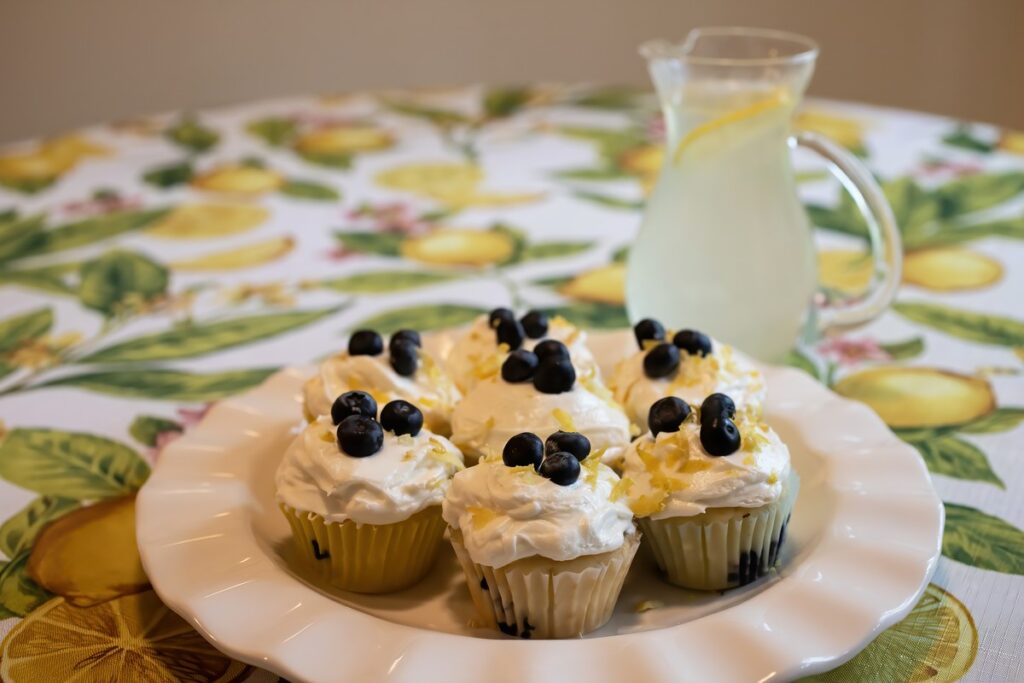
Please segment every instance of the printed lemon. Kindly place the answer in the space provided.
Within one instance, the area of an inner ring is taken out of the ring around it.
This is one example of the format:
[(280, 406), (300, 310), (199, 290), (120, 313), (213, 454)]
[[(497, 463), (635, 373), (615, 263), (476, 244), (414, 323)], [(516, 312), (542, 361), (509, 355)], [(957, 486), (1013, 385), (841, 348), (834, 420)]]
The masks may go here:
[(618, 166), (625, 172), (638, 177), (645, 194), (650, 192), (657, 178), (664, 160), (664, 151), (661, 146), (651, 145), (646, 145), (625, 150), (618, 156)]
[(161, 603), (152, 590), (85, 608), (73, 606), (62, 598), (54, 598), (31, 613), (11, 630), (3, 641), (0, 677), (10, 683), (38, 681), (147, 681), (166, 683), (181, 681), (228, 683), (241, 680), (252, 672), (252, 667), (233, 660), (214, 649), (186, 622)]
[(504, 232), (492, 230), (487, 231), (452, 228), (440, 228), (422, 236), (403, 241), (400, 247), (400, 253), (405, 258), (433, 265), (460, 266), (471, 266), (480, 267), (505, 262), (513, 255), (516, 245), (514, 238)]
[(169, 239), (198, 239), (222, 237), (246, 232), (255, 228), (267, 220), (270, 214), (266, 207), (244, 204), (221, 204), (205, 203), (178, 207), (161, 219), (152, 224), (145, 232), (150, 236)]
[(111, 150), (105, 146), (91, 141), (81, 136), (72, 134), (51, 139), (40, 144), (39, 149), (40, 154), (48, 157), (69, 167), (83, 158), (107, 156), (111, 155)]
[(954, 596), (934, 584), (929, 584), (919, 602), (906, 618), (881, 634), (863, 651), (845, 664), (829, 672), (801, 679), (801, 683), (839, 683), (849, 681), (873, 681), (879, 683), (905, 683), (912, 682), (951, 683), (960, 679), (970, 668), (977, 654), (978, 642), (977, 630), (969, 610)]
[(828, 113), (818, 110), (805, 110), (798, 113), (794, 118), (794, 127), (799, 130), (819, 133), (852, 150), (862, 150), (865, 127), (860, 120)]
[(43, 183), (53, 181), (68, 168), (65, 163), (36, 152), (8, 154), (0, 158), (0, 181), (8, 183)]
[(1024, 132), (1020, 131), (1004, 130), (999, 141), (999, 149), (1007, 152), (1024, 155)]
[(272, 170), (254, 166), (229, 165), (213, 169), (192, 179), (191, 184), (197, 188), (210, 191), (246, 195), (259, 195), (274, 191), (281, 187), (284, 182), (283, 176)]
[(903, 282), (938, 291), (954, 291), (984, 288), (996, 283), (1003, 277), (1003, 267), (999, 262), (984, 254), (958, 247), (940, 247), (909, 252), (905, 256), (903, 270)]
[(824, 287), (848, 294), (857, 294), (865, 291), (871, 279), (874, 269), (871, 255), (857, 250), (828, 250), (818, 253), (818, 260), (819, 280)]
[(295, 149), (302, 153), (315, 154), (338, 154), (362, 152), (388, 148), (394, 144), (394, 137), (385, 130), (369, 126), (332, 126), (311, 131), (300, 136), (294, 143)]
[(497, 206), (535, 201), (544, 195), (540, 193), (509, 193), (481, 191), (477, 188), (484, 179), (483, 171), (477, 165), (449, 163), (430, 163), (426, 164), (407, 164), (383, 171), (376, 176), (375, 181), (383, 187), (413, 193), (453, 207), (482, 206)]
[(66, 514), (45, 527), (33, 545), (27, 566), (27, 574), (41, 586), (79, 606), (91, 605), (123, 595), (144, 590), (149, 584), (141, 564), (135, 540), (135, 500), (133, 496), (96, 503)]
[(294, 240), (290, 237), (280, 237), (228, 250), (219, 251), (192, 259), (174, 262), (170, 265), (173, 269), (185, 272), (200, 272), (232, 270), (254, 267), (275, 261), (287, 255), (294, 247)]
[(626, 266), (620, 263), (613, 263), (578, 275), (559, 288), (560, 293), (565, 296), (579, 300), (611, 304), (623, 304), (625, 300), (625, 288)]
[(833, 388), (838, 394), (867, 403), (892, 428), (921, 428), (962, 424), (986, 415), (995, 408), (995, 398), (990, 384), (982, 379), (936, 368), (884, 366), (863, 370), (842, 378)]

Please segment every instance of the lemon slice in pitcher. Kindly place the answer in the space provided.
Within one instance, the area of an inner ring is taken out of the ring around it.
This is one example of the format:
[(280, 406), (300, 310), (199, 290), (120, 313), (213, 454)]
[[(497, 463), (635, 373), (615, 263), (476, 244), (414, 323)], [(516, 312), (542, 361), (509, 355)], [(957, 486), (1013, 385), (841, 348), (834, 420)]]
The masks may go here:
[(721, 129), (732, 126), (753, 119), (762, 115), (791, 105), (792, 100), (788, 92), (784, 89), (778, 88), (771, 95), (730, 111), (698, 125), (689, 131), (680, 141), (676, 147), (673, 158), (674, 163), (679, 162), (684, 151), (696, 141)]

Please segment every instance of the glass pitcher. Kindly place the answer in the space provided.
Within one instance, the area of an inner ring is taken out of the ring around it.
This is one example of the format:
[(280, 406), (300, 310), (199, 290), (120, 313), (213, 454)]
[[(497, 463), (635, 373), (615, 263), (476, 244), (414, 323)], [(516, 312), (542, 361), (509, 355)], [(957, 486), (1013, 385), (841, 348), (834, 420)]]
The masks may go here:
[[(653, 316), (669, 327), (698, 329), (768, 362), (781, 360), (799, 338), (807, 341), (831, 328), (846, 328), (865, 323), (883, 311), (892, 300), (900, 279), (902, 248), (892, 210), (868, 170), (851, 154), (821, 135), (791, 132), (791, 117), (811, 77), (818, 49), (810, 39), (777, 31), (737, 28), (694, 29), (681, 45), (656, 40), (642, 46), (664, 112), (667, 148), (660, 176), (648, 200), (641, 230), (630, 252), (626, 291), (628, 312), (632, 320)], [(869, 288), (858, 300), (822, 309), (815, 301), (817, 270), (812, 232), (797, 192), (789, 151), (796, 146), (807, 147), (824, 157), (863, 213), (869, 227), (875, 273)]]

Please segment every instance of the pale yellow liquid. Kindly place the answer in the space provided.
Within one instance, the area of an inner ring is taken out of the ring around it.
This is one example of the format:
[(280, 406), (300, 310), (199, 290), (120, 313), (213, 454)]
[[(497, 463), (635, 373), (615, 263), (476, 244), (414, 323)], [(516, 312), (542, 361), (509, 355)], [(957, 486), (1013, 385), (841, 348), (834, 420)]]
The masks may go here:
[[(701, 131), (699, 127), (764, 96), (756, 94), (724, 105), (720, 98), (693, 103), (681, 109), (676, 120), (684, 146), (677, 162), (672, 157), (676, 147), (668, 151), (662, 174), (648, 202), (640, 234), (630, 253), (626, 292), (630, 319), (659, 318), (668, 327), (698, 329), (764, 360), (780, 360), (795, 343), (816, 286), (815, 257), (807, 217), (798, 199), (787, 143), (792, 106), (785, 102), (745, 118)], [(688, 139), (686, 131), (698, 130)]]

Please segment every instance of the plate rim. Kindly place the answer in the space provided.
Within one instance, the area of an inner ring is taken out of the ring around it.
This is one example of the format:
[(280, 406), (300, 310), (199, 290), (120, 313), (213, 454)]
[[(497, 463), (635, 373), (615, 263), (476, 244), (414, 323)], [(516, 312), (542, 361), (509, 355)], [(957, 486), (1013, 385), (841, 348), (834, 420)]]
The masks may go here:
[[(785, 569), (775, 585), (738, 604), (679, 625), (633, 633), (567, 641), (491, 640), (427, 630), (393, 622), (344, 606), (298, 580), (265, 557), (238, 570), (247, 580), (225, 585), (225, 573), (242, 559), (193, 531), (212, 524), (221, 538), (242, 523), (243, 533), (233, 539), (264, 552), (251, 532), (250, 518), (237, 513), (239, 476), (211, 475), (205, 452), (220, 452), (229, 460), (258, 429), (238, 430), (238, 420), (267, 418), (268, 413), (296, 400), (297, 389), (312, 369), (286, 367), (249, 391), (217, 402), (197, 426), (166, 448), (136, 499), (136, 535), (142, 563), (154, 589), (167, 606), (191, 623), (215, 647), (233, 657), (294, 680), (315, 680), (314, 672), (331, 670), (298, 657), (294, 650), (317, 651), (329, 630), (344, 627), (355, 654), (375, 648), (378, 665), (357, 664), (367, 676), (387, 670), (394, 680), (430, 680), (428, 662), (443, 662), (457, 652), (461, 670), (443, 667), (445, 683), (475, 680), (486, 671), (493, 680), (495, 657), (503, 661), (502, 680), (531, 681), (542, 675), (548, 664), (583, 666), (590, 682), (619, 680), (624, 673), (650, 681), (713, 680), (719, 672), (699, 656), (727, 636), (731, 646), (764, 663), (762, 673), (785, 679), (832, 669), (856, 655), (881, 632), (903, 618), (914, 607), (930, 580), (940, 556), (944, 510), (924, 463), (912, 447), (898, 439), (868, 406), (839, 396), (798, 369), (763, 365), (774, 389), (783, 383), (815, 402), (816, 410), (843, 417), (847, 427), (865, 431), (876, 446), (854, 456), (861, 467), (849, 486), (835, 490), (837, 505), (871, 497), (872, 510), (891, 508), (904, 517), (913, 509), (917, 521), (881, 527), (892, 534), (853, 551), (866, 552), (872, 561), (860, 567), (861, 594), (897, 594), (884, 605), (847, 599), (842, 588), (814, 578), (800, 566)], [(293, 614), (275, 601), (278, 619), (269, 623), (263, 640), (254, 637), (248, 608), (231, 617), (227, 596), (251, 607), (253, 599), (266, 599), (265, 587), (283, 579), (292, 585), (288, 597), (302, 596)], [(781, 603), (797, 590), (814, 597), (815, 611), (830, 612), (829, 625), (843, 615), (866, 626), (831, 640), (814, 626), (814, 615)], [(204, 512), (216, 502), (232, 520), (224, 525), (206, 518), (187, 523), (189, 510)], [(769, 618), (793, 631), (781, 641), (790, 649), (780, 656), (778, 635), (768, 625)], [(930, 531), (930, 543), (898, 536), (907, 527)], [(197, 560), (217, 569), (213, 573), (179, 571)], [(370, 641), (360, 627), (371, 619), (379, 636)], [(897, 505), (895, 491), (910, 492), (910, 507)], [(863, 467), (874, 459), (887, 466), (883, 477), (879, 468)], [(340, 644), (329, 649), (326, 658), (337, 660)], [(835, 543), (842, 535), (831, 534), (817, 545)], [(691, 657), (686, 672), (677, 667), (681, 657)], [(824, 461), (834, 466), (844, 464), (833, 454)], [(167, 514), (180, 513), (169, 525)]]

